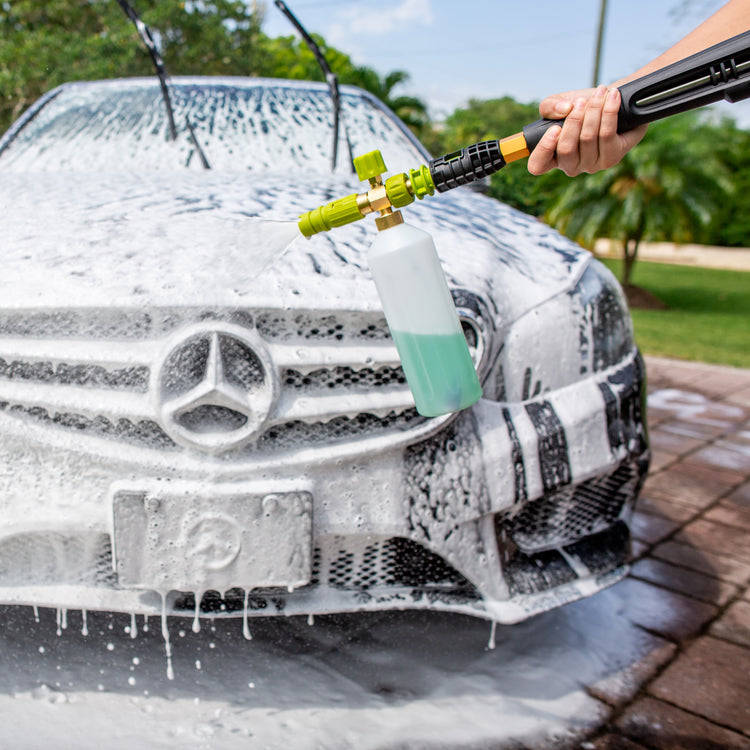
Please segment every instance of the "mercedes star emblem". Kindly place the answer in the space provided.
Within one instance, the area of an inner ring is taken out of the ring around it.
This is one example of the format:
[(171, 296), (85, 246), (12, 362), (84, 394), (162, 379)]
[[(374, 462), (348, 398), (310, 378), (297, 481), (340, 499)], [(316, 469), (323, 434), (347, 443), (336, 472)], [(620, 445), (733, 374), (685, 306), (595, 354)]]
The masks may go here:
[(244, 444), (257, 434), (265, 421), (276, 398), (277, 388), (273, 365), (260, 338), (247, 329), (232, 324), (206, 323), (181, 331), (179, 336), (171, 340), (152, 376), (152, 389), (160, 422), (164, 430), (179, 444), (213, 453), (219, 453)]

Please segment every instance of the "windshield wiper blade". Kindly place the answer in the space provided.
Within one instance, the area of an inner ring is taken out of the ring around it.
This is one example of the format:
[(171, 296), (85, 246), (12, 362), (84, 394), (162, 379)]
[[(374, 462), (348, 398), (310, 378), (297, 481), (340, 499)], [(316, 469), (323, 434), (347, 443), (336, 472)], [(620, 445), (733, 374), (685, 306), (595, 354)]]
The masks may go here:
[(191, 141), (193, 144), (200, 159), (202, 165), (206, 170), (211, 168), (203, 150), (199, 143), (193, 127), (189, 120), (187, 114), (185, 117), (185, 122)]
[(176, 141), (177, 133), (173, 110), (167, 84), (168, 74), (164, 63), (158, 51), (150, 30), (138, 15), (131, 5), (125, 0), (116, 0), (124, 12), (133, 23), (151, 58), (159, 80), (168, 116), (171, 137)]
[[(177, 140), (177, 131), (171, 99), (168, 86), (168, 80), (169, 76), (162, 58), (158, 51), (151, 31), (138, 15), (133, 7), (125, 0), (116, 0), (121, 8), (134, 25), (150, 56), (160, 83), (163, 98), (167, 112), (170, 132), (173, 140)], [(191, 141), (198, 154), (204, 169), (211, 169), (206, 157), (198, 141), (193, 128), (186, 114), (185, 121)]]
[(334, 129), (333, 138), (332, 171), (336, 168), (340, 125), (343, 125), (344, 132), (347, 144), (352, 172), (354, 172), (353, 155), (351, 144), (345, 124), (341, 117), (341, 109), (340, 94), (338, 84), (338, 77), (332, 71), (319, 46), (294, 15), (283, 0), (275, 0), (275, 4), (288, 19), (299, 33), (315, 57), (326, 78), (329, 88), (334, 109)]

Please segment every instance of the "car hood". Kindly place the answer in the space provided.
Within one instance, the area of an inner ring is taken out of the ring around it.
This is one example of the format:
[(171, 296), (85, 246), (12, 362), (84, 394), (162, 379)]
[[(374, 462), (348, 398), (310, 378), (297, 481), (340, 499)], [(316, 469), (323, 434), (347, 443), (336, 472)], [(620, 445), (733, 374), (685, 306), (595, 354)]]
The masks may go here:
[[(207, 171), (191, 172), (65, 174), (33, 173), (0, 175), (0, 203), (3, 219), (0, 297), (5, 308), (129, 306), (266, 306), (377, 309), (379, 305), (365, 255), (376, 230), (369, 219), (305, 241), (296, 228), (296, 216), (325, 202), (363, 189), (354, 177), (295, 176)], [(470, 190), (462, 189), (415, 204), (404, 211), (407, 221), (433, 234), (450, 286), (480, 294), (505, 323), (572, 285), (582, 272), (590, 256), (577, 246), (534, 219)]]

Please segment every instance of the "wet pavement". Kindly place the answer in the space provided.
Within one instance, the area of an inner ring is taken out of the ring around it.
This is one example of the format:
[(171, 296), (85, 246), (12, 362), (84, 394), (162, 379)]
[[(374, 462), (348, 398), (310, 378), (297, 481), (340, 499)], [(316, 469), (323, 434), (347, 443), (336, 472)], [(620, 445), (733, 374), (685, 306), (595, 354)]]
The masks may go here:
[(655, 359), (647, 359), (650, 386), (649, 407), (653, 463), (634, 517), (634, 562), (628, 578), (597, 594), (497, 631), (485, 620), (443, 612), (413, 611), (253, 619), (251, 641), (237, 618), (206, 620), (195, 633), (191, 617), (168, 619), (174, 676), (168, 674), (165, 639), (158, 618), (13, 606), (0, 607), (0, 748), (107, 750), (255, 750), (529, 750), (750, 749), (750, 371)]
[(649, 649), (635, 662), (624, 665), (618, 675), (587, 687), (588, 694), (610, 707), (606, 724), (579, 744), (586, 750), (637, 750), (641, 748), (715, 750), (722, 748), (750, 748), (750, 488), (750, 371), (647, 357), (649, 384), (649, 422), (653, 461), (634, 516), (633, 566), (630, 576), (612, 590), (630, 603), (625, 616), (654, 637)]

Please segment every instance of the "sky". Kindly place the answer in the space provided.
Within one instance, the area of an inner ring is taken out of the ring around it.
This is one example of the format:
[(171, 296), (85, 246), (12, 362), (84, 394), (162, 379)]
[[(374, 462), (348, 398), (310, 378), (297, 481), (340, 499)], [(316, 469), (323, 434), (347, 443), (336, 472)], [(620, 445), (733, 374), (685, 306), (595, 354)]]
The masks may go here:
[[(308, 31), (320, 33), (328, 43), (349, 54), (355, 63), (374, 67), (382, 75), (393, 70), (403, 70), (410, 74), (410, 82), (396, 93), (416, 95), (428, 103), (431, 116), (438, 120), (472, 98), (487, 99), (509, 95), (523, 102), (538, 101), (548, 94), (591, 85), (600, 0), (380, 0), (286, 0), (288, 6)], [(673, 44), (722, 5), (724, 0), (608, 0), (600, 82), (608, 83), (633, 72)], [(265, 32), (272, 36), (294, 34), (294, 30), (271, 0), (266, 0)], [(750, 127), (750, 101), (734, 105), (720, 104), (720, 110), (734, 117), (745, 127)]]

